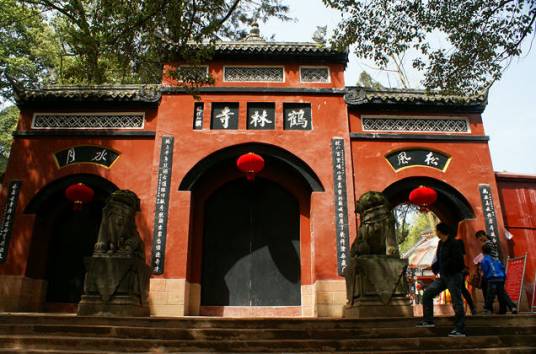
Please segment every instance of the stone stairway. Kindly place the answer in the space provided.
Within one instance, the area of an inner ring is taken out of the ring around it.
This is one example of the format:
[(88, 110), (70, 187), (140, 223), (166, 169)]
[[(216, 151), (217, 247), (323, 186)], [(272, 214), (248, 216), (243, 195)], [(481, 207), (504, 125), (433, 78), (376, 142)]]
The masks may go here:
[(446, 335), (452, 328), (452, 318), (437, 318), (435, 328), (415, 328), (417, 319), (389, 319), (385, 318), (369, 320), (327, 319), (242, 319), (197, 317), (175, 318), (147, 318), (79, 317), (72, 315), (28, 314), (0, 314), (0, 353), (118, 353), (122, 352), (137, 353), (218, 352), (251, 353), (270, 352), (281, 353), (298, 352), (333, 353), (337, 352), (354, 353), (536, 353), (536, 314), (468, 317), (466, 322), (468, 336), (464, 338), (451, 338)]

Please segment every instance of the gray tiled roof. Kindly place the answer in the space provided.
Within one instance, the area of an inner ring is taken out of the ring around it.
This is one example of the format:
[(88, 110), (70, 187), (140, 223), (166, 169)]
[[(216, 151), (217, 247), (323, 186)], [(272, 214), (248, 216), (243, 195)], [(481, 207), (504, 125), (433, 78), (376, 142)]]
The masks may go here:
[[(346, 64), (348, 57), (348, 52), (330, 48), (316, 43), (302, 42), (259, 42), (226, 41), (213, 43), (214, 55), (215, 58), (224, 58), (243, 59), (252, 58), (256, 59), (261, 57), (267, 59), (275, 59), (296, 60), (296, 58), (310, 59), (311, 60), (318, 59), (326, 62)], [(198, 48), (205, 46), (205, 44), (190, 44), (191, 47)]]
[(487, 92), (477, 95), (470, 96), (452, 95), (445, 95), (434, 92), (428, 92), (423, 90), (403, 89), (384, 89), (378, 90), (359, 86), (357, 87), (346, 87), (347, 92), (345, 96), (345, 100), (350, 106), (371, 105), (407, 105), (418, 106), (429, 105), (479, 107), (483, 109), (487, 103)]
[[(296, 58), (319, 59), (327, 62), (340, 63), (346, 64), (348, 59), (348, 51), (327, 47), (324, 43), (316, 42), (277, 42), (267, 41), (260, 36), (258, 29), (254, 23), (250, 34), (243, 39), (238, 41), (218, 41), (211, 43), (189, 43), (190, 48), (214, 48), (214, 57), (237, 58), (246, 58), (251, 57), (255, 58), (276, 59), (274, 58), (283, 59), (295, 60)], [(171, 53), (175, 47), (174, 43), (168, 41), (168, 49)]]
[(27, 90), (21, 92), (16, 96), (17, 103), (22, 105), (26, 104), (55, 101), (82, 102), (119, 102), (142, 103), (157, 103), (161, 98), (160, 85), (103, 85), (81, 86), (72, 86), (51, 86), (39, 89)]
[(246, 52), (267, 54), (280, 53), (286, 53), (290, 54), (299, 53), (320, 54), (324, 55), (329, 54), (346, 54), (346, 52), (329, 48), (317, 43), (305, 42), (251, 42), (234, 41), (232, 42), (215, 42), (215, 50), (219, 52)]
[[(144, 103), (151, 104), (158, 103), (161, 97), (162, 89), (160, 85), (104, 85), (82, 86), (53, 86), (40, 89), (22, 91), (17, 97), (17, 103), (21, 105), (34, 103), (61, 102), (77, 103), (90, 102)], [(361, 87), (346, 87), (345, 100), (349, 106), (359, 107), (360, 106), (381, 105), (415, 107), (423, 106), (432, 107), (467, 107), (477, 110), (483, 110), (487, 103), (487, 95), (469, 96), (442, 95), (435, 93), (428, 93), (422, 90), (415, 90), (387, 89), (377, 90)]]

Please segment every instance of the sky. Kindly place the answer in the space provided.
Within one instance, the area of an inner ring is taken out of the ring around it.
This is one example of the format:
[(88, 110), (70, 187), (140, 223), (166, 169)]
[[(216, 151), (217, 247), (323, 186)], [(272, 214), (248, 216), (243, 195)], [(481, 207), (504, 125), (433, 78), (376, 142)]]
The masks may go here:
[[(485, 132), (490, 138), (489, 144), (494, 171), (536, 175), (536, 87), (536, 47), (530, 52), (526, 49), (522, 57), (514, 59), (503, 75), (500, 81), (496, 82), (489, 92), (488, 104), (483, 114)], [(264, 24), (259, 24), (262, 35), (268, 38), (274, 35), (274, 41), (283, 41), (310, 42), (317, 26), (328, 26), (328, 36), (337, 25), (340, 16), (335, 10), (326, 9), (321, 0), (288, 0), (287, 3), (290, 7), (289, 16), (297, 20), (293, 22), (283, 22), (276, 20), (271, 20)], [(365, 69), (375, 79), (387, 87), (395, 87), (395, 77), (388, 78), (385, 73), (371, 70), (366, 62), (359, 61), (355, 55), (351, 53), (345, 75), (346, 86), (351, 86), (355, 85), (360, 72)], [(410, 73), (410, 79), (413, 83), (418, 84), (418, 79), (416, 75)], [(530, 43), (526, 43), (525, 48), (528, 49)]]

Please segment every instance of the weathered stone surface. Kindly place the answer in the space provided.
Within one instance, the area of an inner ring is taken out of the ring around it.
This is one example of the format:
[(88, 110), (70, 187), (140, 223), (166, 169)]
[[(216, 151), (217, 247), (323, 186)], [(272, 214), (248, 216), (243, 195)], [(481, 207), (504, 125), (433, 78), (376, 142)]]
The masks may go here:
[(386, 198), (382, 193), (370, 191), (364, 194), (358, 200), (356, 210), (360, 215), (360, 223), (358, 237), (352, 245), (349, 265), (345, 271), (347, 298), (347, 303), (343, 311), (343, 317), (355, 318), (368, 317), (413, 317), (413, 311), (408, 296), (408, 287), (405, 275), (408, 261), (400, 259), (397, 245), (394, 225), (395, 221)]
[(409, 299), (407, 296), (408, 290), (407, 282), (405, 276), (405, 270), (407, 266), (407, 260), (402, 260), (395, 257), (373, 255), (356, 257), (353, 261), (349, 269), (347, 281), (347, 292), (349, 296), (347, 305), (344, 308), (343, 317), (352, 318), (385, 317), (413, 317), (413, 308)]
[(163, 318), (134, 318), (29, 314), (0, 314), (0, 352), (5, 353), (136, 353), (176, 353), (180, 352), (257, 353), (267, 352), (278, 353), (380, 353), (534, 353), (536, 348), (536, 314), (473, 316), (467, 319), (467, 338), (450, 338), (446, 335), (452, 328), (451, 318), (441, 317), (435, 319), (436, 328), (415, 328), (416, 320), (407, 318), (383, 318), (350, 320), (337, 318), (325, 319), (240, 319), (189, 317), (177, 319)]
[(86, 259), (87, 272), (86, 276), (84, 294), (79, 305), (78, 315), (114, 315), (137, 316), (149, 316), (149, 308), (147, 304), (147, 293), (150, 270), (143, 260), (130, 257), (91, 257)]
[(149, 285), (150, 269), (146, 264), (142, 241), (137, 231), (135, 221), (135, 215), (139, 208), (139, 199), (133, 192), (125, 190), (118, 190), (111, 195), (103, 210), (103, 217), (99, 231), (98, 239), (93, 256), (85, 259), (87, 271), (84, 286), (84, 292), (78, 310), (78, 315), (102, 315), (149, 316), (150, 312), (147, 303)]
[(366, 255), (371, 254), (397, 256), (399, 255), (395, 231), (395, 220), (388, 202), (384, 195), (379, 192), (370, 191), (365, 193), (361, 196), (356, 204), (356, 210), (360, 215), (360, 222), (357, 239), (352, 245), (351, 253), (352, 257), (358, 255)]
[(413, 307), (410, 300), (406, 296), (402, 297), (393, 298), (387, 305), (384, 304), (376, 298), (372, 297), (363, 297), (355, 301), (353, 305), (345, 305), (343, 309), (343, 318), (373, 318), (396, 317), (413, 317)]
[(373, 255), (356, 257), (353, 261), (354, 268), (354, 278), (352, 282), (347, 282), (347, 286), (350, 286), (349, 290), (352, 295), (348, 300), (350, 305), (354, 304), (356, 299), (367, 297), (377, 297), (380, 302), (385, 305), (389, 303), (392, 298), (406, 297), (408, 290), (407, 283), (405, 277), (405, 269), (407, 266), (407, 261), (393, 257)]

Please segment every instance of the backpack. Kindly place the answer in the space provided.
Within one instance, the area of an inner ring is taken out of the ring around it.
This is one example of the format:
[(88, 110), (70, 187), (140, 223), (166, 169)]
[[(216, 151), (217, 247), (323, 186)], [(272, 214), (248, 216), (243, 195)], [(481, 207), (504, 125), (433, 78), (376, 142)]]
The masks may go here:
[[(505, 270), (504, 266), (500, 260), (492, 257), (486, 254), (482, 263), (485, 263), (482, 268), (484, 269), (486, 279), (490, 280), (491, 279), (505, 279)], [(485, 266), (489, 264), (489, 267)]]

